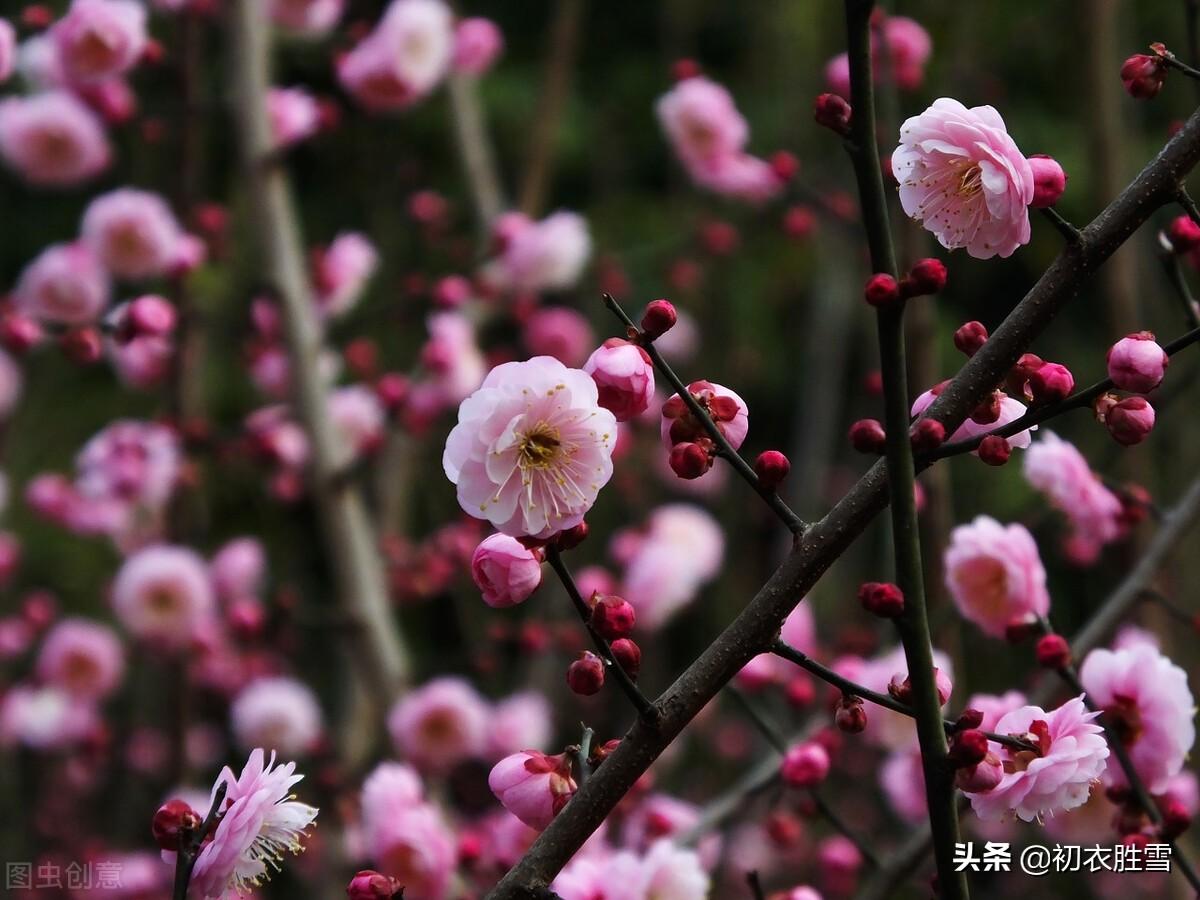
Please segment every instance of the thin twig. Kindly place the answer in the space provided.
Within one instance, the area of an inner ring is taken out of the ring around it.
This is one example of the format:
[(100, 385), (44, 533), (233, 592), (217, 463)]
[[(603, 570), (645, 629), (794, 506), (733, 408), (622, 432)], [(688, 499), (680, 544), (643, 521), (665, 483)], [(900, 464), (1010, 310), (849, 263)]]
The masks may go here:
[(181, 845), (176, 855), (176, 867), (173, 888), (173, 900), (186, 900), (191, 877), (199, 852), (203, 845), (204, 839), (223, 812), (223, 805), (229, 783), (222, 780), (217, 789), (209, 810), (202, 824), (196, 829), (183, 835)]
[(638, 328), (617, 301), (610, 294), (603, 294), (604, 303), (627, 328), (627, 333), (636, 338), (649, 357), (656, 370), (666, 378), (716, 446), (719, 455), (730, 463), (737, 474), (755, 490), (793, 534), (799, 534), (805, 529), (805, 524), (782, 499), (775, 490), (766, 488), (762, 485), (753, 469), (729, 442), (708, 413), (698, 402), (653, 344)]
[(1200, 307), (1192, 293), (1184, 274), (1179, 255), (1171, 249), (1160, 248), (1159, 257), (1169, 281), (1175, 289), (1183, 305), (1188, 326), (1193, 328), (1200, 327)]
[(1200, 225), (1200, 210), (1185, 188), (1181, 185), (1178, 190), (1176, 197), (1178, 203), (1185, 211), (1194, 224)]
[(1068, 243), (1073, 243), (1078, 241), (1080, 236), (1079, 230), (1052, 207), (1042, 207), (1041, 211), (1044, 217), (1050, 221)]
[(590, 619), (590, 611), (558, 549), (553, 546), (546, 546), (546, 558), (565, 588), (585, 627), (606, 664), (606, 668), (613, 673), (621, 690), (625, 693), (642, 717), (653, 719), (655, 715), (655, 708), (615, 658), (609, 643), (592, 625)]
[(766, 896), (760, 881), (759, 873), (755, 869), (746, 873), (746, 878), (753, 900), (766, 900)]
[(576, 755), (578, 766), (578, 784), (584, 784), (591, 773), (591, 767), (589, 760), (594, 733), (590, 727), (584, 726)]

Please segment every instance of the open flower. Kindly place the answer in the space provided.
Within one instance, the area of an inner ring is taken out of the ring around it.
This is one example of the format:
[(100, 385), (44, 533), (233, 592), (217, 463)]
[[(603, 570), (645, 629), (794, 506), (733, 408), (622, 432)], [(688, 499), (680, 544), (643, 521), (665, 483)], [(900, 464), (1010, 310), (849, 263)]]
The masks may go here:
[(233, 700), (230, 707), (231, 728), (238, 745), (244, 748), (263, 746), (288, 755), (302, 755), (313, 749), (322, 732), (322, 713), (314, 692), (305, 683), (293, 678), (280, 676), (259, 678), (246, 685)]
[(946, 584), (960, 613), (992, 637), (1004, 637), (1009, 625), (1028, 623), (1049, 611), (1049, 597), (1046, 587), (1046, 574), (1032, 536), (1021, 524), (1002, 525), (991, 517), (979, 516), (971, 524), (955, 527), (945, 554), (944, 565)]
[(137, 63), (146, 44), (146, 7), (134, 0), (74, 0), (67, 13), (53, 27), (50, 33), (55, 44), (64, 73), (72, 83), (93, 83), (108, 80), (129, 70)]
[(593, 378), (550, 357), (536, 357), (525, 362), (507, 363), (494, 368), (477, 391), (459, 407), (459, 421), (448, 437), (442, 463), (448, 477), (456, 486), (459, 503), (468, 514), (490, 521), (499, 531), (511, 535), (544, 538), (579, 524), (612, 474), (611, 456), (616, 437), (616, 422), (612, 413), (598, 406), (598, 392)]
[(37, 662), (37, 675), (43, 682), (60, 687), (75, 697), (86, 700), (99, 700), (109, 695), (119, 686), (125, 667), (124, 655), (120, 641), (111, 628), (98, 622), (80, 618), (66, 618), (55, 625), (45, 638)]
[(164, 199), (156, 193), (123, 187), (99, 197), (90, 203), (84, 214), (82, 225), (82, 239), (113, 274), (121, 278), (141, 279), (159, 276), (168, 272), (175, 261), (182, 233), (178, 223)]
[(900, 128), (900, 145), (892, 155), (892, 170), (899, 184), (899, 195), (904, 212), (932, 232), (946, 249), (964, 248), (975, 258), (1007, 257), (1031, 238), (1028, 211), (1035, 190), (1031, 166), (1012, 140), (999, 113), (990, 106), (967, 108), (956, 100), (940, 97), (921, 115), (907, 119)]
[(994, 725), (996, 733), (1017, 735), (1035, 746), (1036, 750), (1017, 750), (1004, 745), (997, 754), (1003, 765), (1004, 774), (998, 785), (984, 793), (968, 793), (974, 811), (983, 820), (1001, 820), (1011, 812), (1024, 822), (1078, 807), (1086, 802), (1093, 785), (1104, 771), (1109, 752), (1100, 726), (1093, 721), (1099, 714), (1086, 711), (1082, 695), (1049, 712), (1035, 706), (1024, 706), (1005, 715)]
[(570, 763), (565, 754), (551, 756), (535, 751), (527, 750), (506, 757), (492, 768), (488, 782), (490, 788), (506, 809), (527, 825), (540, 831), (546, 828), (575, 792), (576, 784), (571, 776)]
[[(316, 808), (292, 799), (291, 788), (304, 777), (294, 774), (295, 762), (276, 767), (274, 752), (264, 765), (264, 750), (255, 748), (238, 777), (227, 767), (222, 770), (213, 789), (213, 800), (222, 782), (226, 784), (225, 809), (210, 840), (197, 856), (189, 893), (200, 898), (220, 898), (239, 894), (266, 881), (286, 853), (297, 853), (303, 850), (302, 840), (319, 812)], [(164, 852), (164, 857), (171, 858), (174, 854)]]
[(1075, 536), (1096, 547), (1113, 541), (1120, 535), (1122, 504), (1091, 469), (1087, 461), (1075, 446), (1048, 431), (1026, 453), (1022, 472), (1030, 485), (1045, 494), (1050, 501), (1067, 516)]
[(113, 156), (103, 127), (97, 116), (70, 92), (63, 90), (49, 90), (26, 97), (9, 97), (0, 102), (0, 155), (7, 165), (32, 184), (43, 186), (69, 186), (85, 181), (108, 167)]
[(183, 647), (213, 620), (215, 602), (205, 563), (195, 552), (184, 547), (158, 545), (145, 548), (127, 559), (118, 572), (112, 587), (112, 603), (118, 618), (138, 638), (171, 648)]
[(462, 760), (482, 754), (486, 743), (489, 714), (487, 703), (466, 680), (455, 677), (442, 677), (431, 681), (401, 698), (389, 714), (387, 725), (396, 747), (408, 761), (424, 772), (446, 772)]
[(45, 323), (67, 325), (85, 325), (97, 320), (108, 303), (111, 287), (109, 277), (97, 256), (83, 243), (50, 245), (21, 272), (14, 293), (15, 303), (20, 312)]
[(454, 36), (451, 10), (442, 0), (393, 0), (377, 27), (338, 62), (338, 76), (343, 86), (363, 107), (372, 112), (394, 111), (413, 105), (432, 91), (449, 70), (454, 50)]
[[(1194, 722), (1195, 705), (1185, 672), (1150, 643), (1140, 642), (1116, 651), (1104, 649), (1093, 650), (1086, 658), (1080, 670), (1080, 679), (1092, 702), (1104, 711), (1106, 721), (1125, 746), (1134, 768), (1151, 793), (1158, 794), (1166, 790), (1172, 778), (1179, 773), (1196, 737)], [(1120, 767), (1112, 765), (1105, 771), (1106, 784), (1124, 785), (1127, 781)]]

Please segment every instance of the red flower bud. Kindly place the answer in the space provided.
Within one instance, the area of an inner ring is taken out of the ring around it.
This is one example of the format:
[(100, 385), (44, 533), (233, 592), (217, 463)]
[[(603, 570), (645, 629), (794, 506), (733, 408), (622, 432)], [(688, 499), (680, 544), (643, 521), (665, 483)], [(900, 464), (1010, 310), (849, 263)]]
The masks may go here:
[(889, 583), (866, 582), (859, 587), (857, 598), (865, 610), (877, 616), (885, 618), (895, 618), (902, 614), (904, 609), (904, 595), (897, 585)]
[(995, 435), (987, 435), (981, 442), (978, 448), (978, 455), (981, 461), (990, 466), (1002, 466), (1008, 461), (1011, 455), (1011, 446), (1006, 438)]
[(699, 76), (701, 73), (701, 68), (697, 61), (689, 58), (682, 58), (672, 63), (671, 70), (672, 77), (676, 82)]
[(911, 268), (905, 280), (906, 296), (917, 296), (935, 294), (940, 292), (945, 288), (947, 281), (947, 268), (941, 260), (934, 258), (926, 258), (917, 261)]
[(42, 329), (37, 321), (29, 317), (16, 313), (10, 313), (0, 318), (0, 344), (10, 351), (21, 356), (42, 340), (43, 335)]
[(403, 887), (397, 879), (373, 870), (361, 870), (352, 878), (347, 887), (346, 892), (348, 900), (390, 900), (402, 898), (403, 894)]
[(657, 299), (648, 304), (644, 312), (641, 322), (641, 328), (647, 339), (653, 341), (669, 330), (677, 323), (677, 313), (675, 307), (668, 299)]
[(1185, 805), (1176, 800), (1170, 800), (1161, 808), (1162, 820), (1159, 831), (1161, 837), (1166, 840), (1174, 840), (1184, 833), (1190, 826), (1192, 817)]
[(1041, 404), (1059, 402), (1069, 396), (1074, 388), (1074, 379), (1071, 371), (1061, 364), (1047, 362), (1030, 373), (1027, 384), (1027, 388), (1034, 404)]
[(590, 620), (593, 627), (607, 640), (611, 641), (628, 636), (632, 632), (636, 619), (634, 607), (627, 601), (617, 595), (604, 595), (594, 594), (593, 599)]
[(1200, 246), (1200, 226), (1187, 215), (1179, 215), (1171, 221), (1166, 230), (1167, 236), (1174, 251), (1179, 254), (1186, 254)]
[(955, 731), (963, 731), (971, 729), (978, 729), (982, 725), (983, 715), (982, 711), (974, 708), (966, 708), (960, 714), (954, 725)]
[(860, 453), (881, 455), (885, 452), (886, 444), (886, 436), (883, 426), (877, 419), (862, 419), (853, 423), (849, 431), (849, 439), (853, 448)]
[(967, 356), (972, 358), (988, 339), (988, 332), (984, 325), (977, 321), (969, 321), (958, 328), (954, 334), (953, 341), (956, 348)]
[(1161, 58), (1155, 55), (1137, 54), (1126, 59), (1120, 70), (1120, 76), (1126, 91), (1136, 99), (1151, 99), (1161, 91), (1166, 75), (1166, 67)]
[(945, 441), (946, 435), (944, 424), (934, 419), (922, 418), (913, 425), (910, 432), (910, 439), (913, 449), (919, 453), (932, 451), (941, 445)]
[(820, 743), (809, 741), (790, 748), (784, 757), (780, 770), (781, 778), (786, 785), (796, 788), (810, 788), (819, 785), (828, 775), (830, 768), (830, 758), (828, 752)]
[(614, 659), (632, 680), (636, 680), (640, 670), (641, 658), (641, 648), (630, 638), (621, 638), (612, 642), (611, 649)]
[(1144, 397), (1128, 397), (1121, 400), (1107, 410), (1104, 422), (1111, 436), (1121, 445), (1130, 446), (1140, 443), (1149, 435), (1155, 424), (1155, 410)]
[(843, 732), (853, 734), (861, 733), (867, 726), (867, 717), (861, 697), (843, 695), (840, 700), (836, 709), (834, 719), (836, 727)]
[(564, 551), (571, 550), (583, 543), (589, 535), (589, 525), (585, 521), (556, 534), (552, 539), (557, 549)]
[(787, 183), (797, 174), (800, 165), (797, 157), (788, 151), (780, 150), (771, 155), (769, 163), (774, 174), (781, 183)]
[(156, 842), (161, 849), (175, 851), (180, 849), (183, 838), (201, 827), (203, 818), (182, 799), (172, 799), (159, 808), (152, 819), (152, 833)]
[(1003, 395), (998, 391), (994, 391), (980, 402), (971, 413), (970, 417), (976, 424), (987, 425), (994, 424), (999, 418), (1001, 410), (1001, 402)]
[(896, 281), (892, 276), (885, 273), (878, 273), (871, 276), (864, 289), (864, 296), (868, 304), (878, 308), (891, 305), (899, 301), (901, 297), (900, 288)]
[(970, 728), (956, 733), (952, 738), (948, 752), (950, 761), (955, 768), (963, 768), (976, 765), (984, 760), (988, 752), (988, 740), (982, 731), (974, 728)]
[(60, 337), (59, 342), (60, 349), (70, 361), (79, 365), (92, 365), (102, 357), (102, 344), (100, 336), (96, 329), (87, 327), (72, 329)]
[(689, 442), (675, 444), (669, 455), (669, 463), (670, 467), (678, 477), (689, 480), (697, 478), (705, 474), (711, 467), (713, 458), (705, 447), (697, 443)]
[(605, 679), (605, 662), (597, 655), (589, 651), (583, 651), (577, 659), (570, 664), (567, 670), (566, 679), (570, 688), (574, 693), (585, 696), (595, 695), (603, 686)]
[(761, 486), (767, 489), (773, 489), (786, 478), (790, 470), (790, 462), (785, 454), (776, 450), (767, 450), (760, 454), (755, 461), (754, 470)]
[(1030, 205), (1034, 208), (1042, 208), (1054, 206), (1065, 191), (1067, 183), (1067, 175), (1058, 162), (1047, 155), (1037, 154), (1028, 158), (1028, 162), (1032, 170), (1034, 178), (1034, 196)]
[(852, 111), (849, 103), (839, 95), (831, 93), (824, 93), (817, 96), (814, 106), (814, 119), (820, 125), (827, 128), (844, 137), (849, 135)]
[(1068, 642), (1060, 635), (1051, 633), (1041, 637), (1037, 643), (1035, 652), (1037, 661), (1040, 666), (1051, 669), (1060, 669), (1069, 665), (1071, 661), (1071, 652)]

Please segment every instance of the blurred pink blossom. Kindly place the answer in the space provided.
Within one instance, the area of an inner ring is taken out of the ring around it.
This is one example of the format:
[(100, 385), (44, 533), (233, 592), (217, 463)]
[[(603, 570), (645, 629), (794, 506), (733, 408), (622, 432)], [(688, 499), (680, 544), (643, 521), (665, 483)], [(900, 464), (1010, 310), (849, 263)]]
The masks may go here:
[(16, 306), (24, 314), (45, 323), (68, 325), (84, 325), (97, 321), (109, 301), (110, 285), (108, 274), (95, 254), (83, 243), (55, 244), (48, 247), (21, 272), (13, 294)]
[(44, 683), (56, 685), (79, 699), (87, 701), (102, 700), (116, 690), (122, 679), (125, 667), (124, 650), (115, 632), (107, 626), (85, 618), (74, 617), (64, 619), (55, 624), (47, 634), (40, 649), (36, 665), (37, 677)]
[(1076, 447), (1051, 432), (1046, 432), (1026, 453), (1023, 468), (1024, 476), (1031, 486), (1045, 494), (1052, 504), (1066, 515), (1075, 534), (1096, 546), (1112, 542), (1120, 536), (1122, 503), (1102, 482)]
[(481, 17), (469, 17), (461, 20), (455, 25), (453, 66), (456, 71), (469, 75), (478, 76), (487, 72), (494, 64), (504, 49), (504, 37), (498, 25), (492, 20)]
[(482, 756), (487, 740), (486, 731), (490, 712), (486, 702), (469, 682), (459, 677), (442, 677), (433, 680), (401, 697), (388, 715), (387, 726), (394, 744), (405, 760), (423, 772), (444, 773), (463, 760)]
[(1049, 613), (1050, 600), (1046, 585), (1046, 575), (1033, 537), (1024, 526), (1015, 523), (1005, 526), (988, 516), (978, 516), (971, 524), (957, 526), (951, 534), (943, 563), (947, 587), (961, 615), (993, 637), (1004, 638), (1008, 626), (1029, 624)]
[(322, 733), (323, 716), (315, 694), (308, 685), (294, 678), (280, 676), (257, 679), (249, 683), (236, 695), (230, 706), (230, 723), (235, 740), (242, 749), (261, 747), (290, 756), (301, 756), (311, 752)]
[(451, 11), (442, 0), (392, 0), (377, 27), (338, 63), (338, 76), (344, 88), (369, 112), (386, 112), (406, 108), (421, 100), (439, 84), (449, 69), (454, 51), (454, 37)]
[(73, 0), (66, 14), (54, 24), (50, 34), (56, 45), (63, 70), (71, 81), (77, 83), (97, 82), (125, 73), (138, 62), (146, 45), (146, 8), (135, 0)]
[(276, 146), (282, 148), (290, 147), (305, 140), (318, 132), (321, 122), (319, 105), (313, 96), (307, 91), (299, 87), (281, 88), (272, 87), (267, 93), (267, 115), (270, 120), (271, 130)]
[(129, 188), (122, 188), (102, 195), (91, 202), (84, 213), (81, 229), (81, 239), (116, 277), (137, 280), (165, 275), (175, 262), (178, 244), (182, 237), (181, 229), (165, 200), (157, 193)]
[(179, 546), (155, 545), (139, 551), (125, 561), (118, 572), (112, 586), (112, 604), (117, 617), (134, 637), (169, 650), (177, 650), (187, 645), (197, 633), (210, 626), (214, 618), (214, 603), (212, 589), (203, 560), (192, 550)]

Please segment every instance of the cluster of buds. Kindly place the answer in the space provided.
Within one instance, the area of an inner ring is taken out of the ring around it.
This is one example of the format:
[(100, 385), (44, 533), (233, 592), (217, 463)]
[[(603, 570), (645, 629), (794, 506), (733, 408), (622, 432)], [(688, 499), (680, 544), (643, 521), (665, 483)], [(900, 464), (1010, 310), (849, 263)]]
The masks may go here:
[(999, 757), (990, 748), (986, 734), (979, 729), (983, 718), (981, 711), (966, 708), (955, 723), (951, 731), (948, 753), (948, 760), (955, 770), (955, 783), (959, 789), (975, 793), (987, 792), (996, 787), (1002, 778), (1003, 770)]
[(1152, 405), (1143, 397), (1137, 396), (1121, 398), (1110, 392), (1103, 394), (1094, 401), (1093, 408), (1097, 421), (1104, 425), (1113, 439), (1123, 446), (1133, 446), (1145, 440), (1153, 429), (1156, 419), (1156, 414)]
[(1151, 54), (1136, 54), (1126, 59), (1122, 65), (1120, 76), (1125, 89), (1134, 99), (1150, 99), (1157, 95), (1161, 90), (1167, 74), (1167, 64), (1166, 59), (1170, 54), (1162, 43), (1155, 43), (1150, 45)]
[(1070, 396), (1075, 386), (1074, 376), (1067, 367), (1061, 364), (1047, 361), (1031, 353), (1024, 353), (1010, 371), (1007, 381), (1007, 385), (1010, 391), (1021, 394), (1032, 405), (1045, 405), (1060, 402)]
[[(663, 404), (662, 438), (670, 453), (669, 462), (673, 471), (681, 478), (694, 479), (706, 473), (715, 459), (716, 447), (703, 423), (680, 395), (675, 394)], [(692, 398), (708, 416), (731, 447), (736, 450), (744, 440), (748, 429), (747, 407), (741, 398), (723, 386), (700, 380), (688, 385), (687, 390)]]
[(831, 93), (824, 93), (817, 96), (814, 105), (814, 119), (818, 124), (831, 130), (844, 138), (849, 135), (852, 112), (850, 104), (843, 98), (837, 94)]
[(926, 258), (917, 261), (899, 281), (888, 273), (876, 273), (869, 278), (864, 288), (864, 298), (868, 304), (877, 308), (889, 307), (909, 298), (939, 293), (945, 288), (947, 281), (947, 271), (945, 265), (937, 258)]

